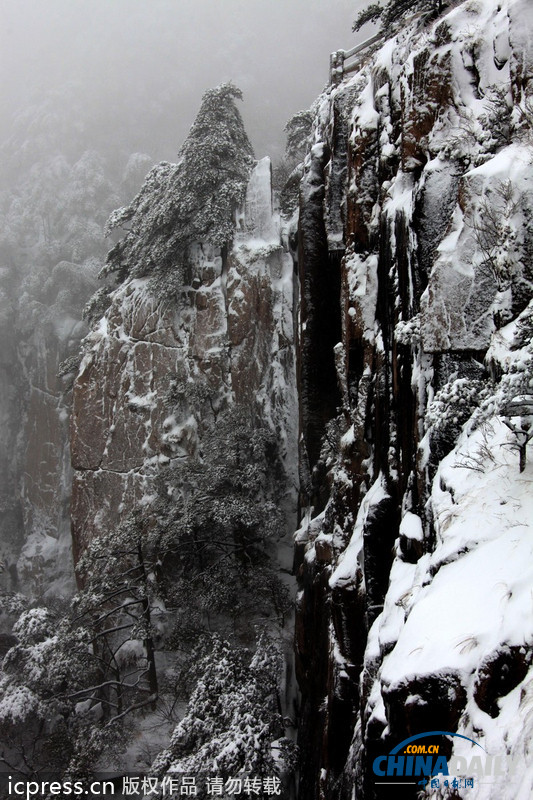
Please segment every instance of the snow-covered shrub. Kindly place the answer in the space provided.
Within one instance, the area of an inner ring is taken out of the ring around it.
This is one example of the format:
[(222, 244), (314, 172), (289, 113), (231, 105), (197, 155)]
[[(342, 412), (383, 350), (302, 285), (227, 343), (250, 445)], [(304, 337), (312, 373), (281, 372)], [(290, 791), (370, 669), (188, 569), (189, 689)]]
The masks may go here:
[(495, 335), (486, 359), (490, 372), (498, 382), (493, 393), (484, 398), (475, 420), (483, 421), (493, 415), (501, 413), (506, 405), (517, 396), (533, 394), (533, 299), (515, 320)]
[(76, 705), (83, 687), (93, 687), (99, 673), (97, 662), (90, 651), (90, 638), (86, 630), (64, 618), (59, 618), (46, 608), (34, 608), (22, 613), (12, 629), (20, 641), (9, 649), (3, 660), (0, 675), (0, 723), (1, 757), (6, 758), (10, 768), (22, 772), (37, 772), (42, 769), (55, 770), (60, 774), (67, 765), (79, 734), (86, 740), (87, 724), (76, 719)]
[(524, 96), (521, 101), (520, 104), (516, 105), (513, 111), (513, 121), (517, 134), (527, 143), (531, 146), (533, 143), (533, 97)]
[(81, 351), (76, 354), (72, 355), (60, 362), (58, 369), (57, 376), (60, 378), (65, 378), (64, 385), (65, 389), (70, 389), (79, 370), (82, 358)]
[(83, 318), (91, 326), (98, 322), (104, 315), (111, 303), (110, 292), (111, 294), (111, 287), (106, 286), (102, 286), (94, 293), (86, 304), (83, 310)]
[(22, 644), (27, 645), (42, 641), (53, 634), (55, 623), (51, 613), (45, 608), (33, 608), (23, 612), (13, 627), (13, 633), (19, 639)]
[(15, 615), (18, 617), (26, 610), (29, 603), (28, 599), (26, 596), (19, 593), (2, 593), (0, 596), (0, 614)]
[(484, 101), (485, 110), (480, 116), (480, 122), (484, 130), (489, 132), (491, 136), (488, 146), (492, 152), (509, 144), (512, 137), (512, 113), (513, 105), (510, 84), (489, 86), (486, 91)]
[(7, 722), (14, 724), (24, 724), (28, 717), (36, 714), (39, 710), (39, 698), (32, 690), (25, 686), (11, 683), (3, 677), (0, 680), (0, 728)]
[[(65, 692), (82, 683), (87, 674), (89, 661), (88, 634), (83, 628), (71, 627), (68, 620), (56, 618), (47, 608), (35, 608), (24, 612), (13, 627), (13, 632), (19, 641), (7, 653), (2, 664), (2, 669), (5, 674), (10, 676), (11, 683), (28, 687), (35, 691), (42, 700), (53, 697), (58, 698)], [(83, 669), (78, 671), (83, 664)]]
[(517, 275), (520, 268), (521, 258), (521, 243), (517, 226), (516, 216), (523, 202), (523, 198), (511, 181), (498, 182), (485, 192), (478, 205), (473, 224), (474, 239), (482, 258), (481, 264), (491, 271), (496, 281), (499, 291), (505, 291)]
[(395, 327), (395, 338), (398, 344), (407, 346), (411, 346), (419, 341), (420, 341), (420, 332), (421, 324), (420, 315), (416, 314), (407, 321), (400, 320)]
[(531, 395), (533, 392), (533, 349), (530, 345), (527, 349), (522, 360), (510, 366), (509, 372), (503, 375), (493, 402), (489, 398), (482, 408), (487, 410), (491, 409), (497, 413), (502, 413), (509, 402), (522, 395)]
[(325, 428), (320, 455), (320, 460), (328, 470), (336, 463), (340, 449), (341, 438), (344, 432), (345, 424), (344, 419), (339, 416), (328, 421)]
[[(443, 146), (443, 154), (464, 164), (478, 166), (484, 163), (496, 152), (510, 143), (513, 132), (512, 118), (513, 110), (510, 85), (490, 85), (486, 90), (481, 113), (475, 111), (474, 107), (461, 105), (454, 110), (455, 121)], [(477, 55), (472, 52), (471, 57), (474, 62)]]
[(492, 137), (491, 131), (484, 127), (481, 122), (470, 107), (459, 107), (454, 125), (451, 129), (443, 146), (443, 156), (457, 161), (465, 166), (471, 165), (478, 166), (486, 161), (490, 156), (491, 149), (490, 145)]
[(447, 383), (436, 393), (433, 400), (428, 406), (425, 417), (425, 428), (430, 433), (431, 450), (441, 458), (454, 447), (462, 428), (482, 402), (490, 394), (491, 388), (486, 381), (468, 378), (458, 378)]
[(522, 470), (525, 464), (525, 447), (527, 443), (533, 415), (529, 412), (533, 407), (533, 300), (528, 305), (515, 320), (493, 335), (493, 340), (486, 357), (486, 362), (493, 379), (480, 393), (478, 400), (478, 407), (474, 412), (468, 427), (472, 430), (488, 422), (497, 415), (501, 416), (516, 438), (515, 448), (520, 452), (520, 465)]

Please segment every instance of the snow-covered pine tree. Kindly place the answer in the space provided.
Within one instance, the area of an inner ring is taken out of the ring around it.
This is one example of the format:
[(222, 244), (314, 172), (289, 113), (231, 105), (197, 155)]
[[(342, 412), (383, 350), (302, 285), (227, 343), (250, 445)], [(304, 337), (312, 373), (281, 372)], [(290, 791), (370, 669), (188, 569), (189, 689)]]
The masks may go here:
[(287, 135), (286, 150), (287, 156), (301, 161), (305, 156), (310, 140), (314, 118), (312, 111), (306, 110), (297, 112), (287, 122), (284, 129)]
[(78, 618), (91, 633), (90, 643), (100, 662), (100, 681), (78, 693), (81, 699), (92, 698), (103, 704), (103, 715), (112, 722), (143, 706), (151, 706), (156, 702), (158, 690), (152, 620), (152, 603), (155, 589), (154, 564), (158, 557), (155, 544), (141, 513), (128, 516), (118, 527), (93, 540), (78, 563), (77, 570), (84, 583), (84, 587), (72, 602)]
[(388, 32), (393, 24), (414, 13), (421, 11), (434, 11), (439, 14), (443, 8), (443, 0), (390, 0), (382, 6), (378, 3), (372, 3), (363, 9), (358, 15), (353, 25), (353, 30), (358, 31), (367, 23), (381, 21), (381, 26), (384, 32)]
[(360, 11), (353, 24), (352, 29), (355, 32), (359, 31), (363, 26), (370, 22), (376, 23), (381, 17), (385, 8), (378, 3), (372, 3)]
[(312, 142), (312, 135), (313, 113), (309, 110), (296, 112), (287, 122), (284, 129), (287, 135), (285, 156), (276, 166), (273, 172), (273, 188), (279, 191), (280, 207), (283, 214), (290, 217), (297, 208), (301, 180), (303, 173), (303, 163), (306, 153)]
[(42, 607), (24, 610), (12, 629), (18, 642), (7, 651), (2, 663), (0, 673), (0, 763), (15, 774), (31, 776), (45, 769), (61, 773), (81, 741), (86, 742), (97, 717), (84, 706), (78, 705), (80, 700), (90, 696), (90, 692), (85, 693), (85, 688), (96, 681), (99, 673), (97, 660), (91, 652), (89, 631), (78, 625), (73, 627), (68, 618)]
[(190, 641), (196, 641), (200, 632), (214, 629), (249, 643), (252, 620), (277, 619), (281, 625), (290, 605), (290, 600), (277, 572), (274, 559), (275, 544), (283, 527), (279, 509), (270, 499), (280, 492), (281, 468), (277, 461), (275, 436), (267, 427), (252, 422), (241, 407), (235, 406), (219, 414), (215, 428), (205, 433), (197, 457), (171, 467), (161, 475), (158, 502), (153, 510), (157, 521), (152, 535), (159, 537), (158, 549), (161, 562), (160, 588), (167, 609), (173, 608), (175, 619), (174, 638), (181, 649)]
[(115, 531), (92, 542), (80, 564), (84, 571), (85, 587), (72, 601), (72, 614), (40, 607), (24, 610), (12, 628), (16, 642), (7, 652), (0, 667), (0, 763), (16, 774), (31, 776), (42, 770), (56, 771), (58, 776), (75, 773), (77, 779), (90, 775), (101, 753), (118, 753), (123, 742), (123, 718), (138, 709), (156, 704), (157, 681), (151, 619), (152, 590), (149, 534), (141, 530), (135, 518), (129, 518)]
[(160, 293), (179, 290), (183, 282), (188, 248), (193, 242), (207, 242), (221, 248), (232, 239), (234, 230), (233, 212), (243, 198), (253, 163), (253, 151), (234, 100), (243, 98), (241, 91), (229, 82), (205, 92), (199, 112), (182, 147), (176, 164), (162, 162), (151, 171), (139, 193), (128, 207), (119, 209), (112, 214), (107, 225), (107, 233), (120, 227), (127, 233), (109, 252), (103, 274), (116, 273), (119, 282), (128, 276), (139, 277), (150, 275), (153, 279), (152, 286)]
[[(252, 656), (247, 650), (232, 648), (229, 643), (216, 636), (198, 646), (191, 670), (195, 684), (190, 697), (186, 713), (175, 729), (169, 747), (158, 755), (152, 767), (154, 774), (161, 776), (168, 772), (175, 773), (216, 775), (225, 780), (237, 776), (243, 781), (259, 781), (259, 791), (252, 784), (246, 794), (259, 794), (262, 778), (269, 776), (288, 777), (295, 768), (296, 747), (285, 735), (285, 724), (279, 711), (279, 689), (282, 665), (282, 657), (277, 647), (265, 637), (261, 637)], [(200, 786), (197, 797), (206, 797), (206, 787)]]

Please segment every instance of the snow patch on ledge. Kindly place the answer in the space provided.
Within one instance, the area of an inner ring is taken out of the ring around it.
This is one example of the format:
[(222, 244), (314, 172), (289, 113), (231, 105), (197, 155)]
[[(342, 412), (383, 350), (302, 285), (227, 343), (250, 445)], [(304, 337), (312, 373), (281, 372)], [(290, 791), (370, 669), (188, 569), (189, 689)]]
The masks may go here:
[(350, 541), (344, 553), (340, 556), (339, 563), (328, 582), (331, 589), (354, 582), (356, 578), (363, 547), (363, 534), (366, 521), (372, 509), (388, 497), (384, 482), (384, 478), (381, 473), (362, 501)]
[(397, 683), (408, 676), (433, 674), (443, 670), (458, 670), (468, 677), (482, 661), (502, 644), (521, 645), (533, 642), (533, 601), (531, 593), (533, 580), (533, 463), (528, 464), (524, 473), (519, 474), (518, 459), (510, 430), (496, 417), (490, 423), (463, 437), (454, 451), (443, 460), (435, 478), (431, 500), (436, 527), (437, 545), (429, 560), (417, 566), (416, 585), (406, 608), (407, 618), (395, 648), (384, 660), (381, 678), (383, 684)]

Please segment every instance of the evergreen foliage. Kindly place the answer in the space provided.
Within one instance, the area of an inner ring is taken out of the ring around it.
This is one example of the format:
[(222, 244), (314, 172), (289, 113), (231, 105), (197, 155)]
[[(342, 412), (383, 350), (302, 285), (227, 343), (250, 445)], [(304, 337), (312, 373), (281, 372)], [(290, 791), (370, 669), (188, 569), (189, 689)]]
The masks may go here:
[(380, 21), (382, 30), (388, 34), (396, 22), (401, 22), (403, 18), (419, 11), (435, 11), (435, 13), (441, 13), (443, 6), (443, 0), (389, 0), (383, 7), (378, 3), (372, 3), (360, 12), (353, 24), (353, 31), (359, 31), (366, 23)]
[(302, 160), (305, 155), (311, 136), (313, 121), (313, 115), (311, 111), (299, 111), (290, 118), (286, 124), (284, 129), (287, 135), (286, 152), (288, 157), (298, 159), (298, 161)]
[(455, 445), (463, 426), (480, 405), (491, 393), (494, 387), (485, 380), (474, 378), (457, 378), (446, 383), (435, 395), (426, 412), (425, 424), (430, 436), (431, 450), (434, 460), (443, 458)]
[[(190, 710), (179, 728), (190, 735), (183, 747), (171, 744), (172, 758), (190, 765), (218, 765), (225, 775), (248, 769), (250, 774), (276, 774), (280, 764), (291, 762), (293, 748), (285, 739), (277, 698), (280, 679), (280, 653), (264, 639), (253, 657), (236, 642), (252, 645), (256, 628), (280, 623), (292, 604), (273, 563), (275, 541), (282, 523), (277, 506), (269, 500), (282, 482), (274, 434), (236, 406), (216, 413), (216, 427), (204, 432), (196, 456), (185, 465), (171, 468), (160, 478), (161, 497), (154, 504), (125, 518), (121, 525), (90, 541), (77, 567), (83, 587), (74, 598), (70, 614), (57, 615), (45, 608), (24, 609), (12, 630), (18, 642), (8, 650), (0, 676), (0, 756), (12, 771), (29, 775), (47, 766), (62, 774), (90, 775), (102, 753), (117, 753), (124, 726), (135, 713), (156, 708), (160, 683), (156, 668), (156, 646), (178, 650), (176, 678), (181, 683), (184, 664), (190, 666), (184, 677), (193, 685)], [(175, 384), (171, 396), (175, 403), (207, 403), (210, 396), (193, 384)], [(217, 629), (233, 640), (233, 646), (216, 638), (214, 647), (197, 648), (198, 638)], [(199, 707), (205, 710), (203, 722), (196, 718)], [(24, 607), (13, 599), (13, 614)]]
[(279, 686), (281, 677), (282, 657), (275, 645), (262, 636), (253, 655), (242, 649), (234, 649), (224, 640), (214, 636), (212, 641), (203, 642), (197, 650), (192, 669), (195, 682), (186, 713), (174, 731), (169, 748), (158, 755), (152, 770), (160, 776), (167, 771), (195, 774), (202, 772), (226, 779), (235, 776), (252, 776), (256, 779), (266, 776), (286, 775), (294, 769), (296, 753), (295, 745), (285, 737), (284, 722), (279, 712)]
[[(520, 231), (516, 222), (517, 212), (524, 206), (525, 198), (516, 188), (512, 182), (508, 181), (496, 182), (493, 188), (485, 193), (480, 200), (472, 227), (477, 248), (482, 258), (481, 265), (491, 272), (496, 282), (499, 291), (504, 291), (515, 283), (523, 270), (523, 244), (520, 240)], [(499, 322), (509, 321), (505, 319)]]
[(149, 531), (143, 528), (138, 517), (132, 515), (117, 529), (94, 540), (87, 549), (78, 567), (86, 585), (73, 599), (71, 613), (55, 614), (48, 609), (38, 607), (23, 611), (12, 630), (18, 642), (7, 651), (0, 674), (0, 735), (3, 743), (0, 759), (14, 771), (30, 775), (42, 769), (56, 770), (58, 775), (74, 771), (78, 777), (90, 775), (102, 751), (117, 752), (117, 737), (126, 716), (143, 707), (154, 707), (158, 692), (152, 619), (156, 583), (154, 573), (157, 554)]
[(53, 614), (49, 609), (38, 607), (24, 611), (12, 629), (18, 641), (5, 655), (0, 674), (0, 762), (16, 773), (30, 776), (43, 769), (62, 771), (79, 744), (78, 737), (86, 738), (87, 727), (94, 719), (85, 717), (77, 705), (80, 689), (98, 678), (98, 665), (90, 650), (90, 634), (83, 626), (72, 626), (67, 616)]
[(110, 306), (112, 301), (110, 296), (111, 292), (111, 287), (107, 286), (103, 286), (98, 288), (96, 292), (90, 297), (83, 310), (83, 319), (86, 320), (91, 327), (101, 319)]
[(372, 3), (360, 12), (353, 24), (352, 29), (355, 32), (359, 31), (364, 25), (370, 22), (377, 22), (380, 18), (383, 12), (384, 8), (377, 3)]
[(289, 119), (284, 128), (287, 135), (285, 156), (276, 167), (273, 172), (273, 187), (280, 192), (280, 207), (283, 214), (290, 217), (298, 205), (300, 183), (303, 175), (303, 161), (311, 142), (312, 128), (314, 119), (312, 111), (299, 111)]
[(150, 275), (160, 290), (179, 290), (183, 280), (188, 247), (194, 242), (203, 241), (221, 247), (232, 239), (234, 230), (233, 212), (243, 198), (253, 163), (253, 151), (235, 103), (242, 95), (239, 89), (228, 83), (206, 92), (196, 119), (180, 151), (177, 164), (163, 162), (152, 169), (140, 191), (129, 206), (115, 211), (108, 220), (107, 233), (122, 227), (127, 235), (109, 252), (103, 274), (115, 272), (119, 283), (128, 276), (139, 277)]
[[(281, 622), (290, 606), (288, 595), (279, 578), (273, 563), (273, 549), (282, 525), (279, 509), (269, 498), (275, 496), (282, 470), (277, 463), (275, 438), (270, 430), (249, 420), (241, 408), (235, 407), (218, 415), (216, 428), (205, 433), (196, 458), (169, 468), (160, 480), (159, 497), (156, 509), (163, 593), (167, 607), (175, 609), (174, 639), (181, 648), (197, 638), (199, 631), (217, 629), (228, 635), (249, 638), (251, 621), (275, 617)], [(245, 614), (246, 624), (241, 626)]]
[(108, 177), (108, 168), (103, 158), (96, 151), (87, 150), (72, 164), (61, 154), (50, 155), (35, 163), (21, 179), (16, 191), (4, 195), (0, 204), (0, 254), (6, 262), (15, 264), (20, 268), (30, 254), (32, 263), (50, 268), (63, 260), (80, 264), (105, 257), (105, 247), (102, 232), (109, 209), (121, 201), (115, 187)]
[(84, 690), (87, 696), (103, 704), (103, 715), (112, 720), (121, 718), (134, 709), (153, 704), (157, 698), (158, 686), (155, 663), (154, 630), (152, 623), (152, 607), (156, 589), (154, 570), (157, 559), (157, 547), (140, 513), (132, 514), (117, 528), (93, 540), (80, 560), (77, 569), (84, 582), (84, 588), (72, 602), (78, 618), (91, 632), (91, 645), (99, 660), (101, 680), (98, 686)]

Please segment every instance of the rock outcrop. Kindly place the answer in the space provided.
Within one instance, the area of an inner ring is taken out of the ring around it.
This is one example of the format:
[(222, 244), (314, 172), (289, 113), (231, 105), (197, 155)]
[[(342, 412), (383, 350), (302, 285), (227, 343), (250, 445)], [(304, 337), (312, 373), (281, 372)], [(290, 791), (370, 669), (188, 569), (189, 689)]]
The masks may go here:
[[(86, 341), (86, 353), (75, 384), (72, 421), (72, 462), (74, 469), (72, 505), (72, 525), (75, 561), (91, 539), (119, 524), (134, 508), (150, 502), (154, 494), (154, 482), (163, 466), (194, 456), (201, 445), (203, 430), (216, 425), (217, 415), (227, 403), (247, 408), (275, 431), (286, 472), (287, 497), (279, 499), (294, 519), (295, 510), (297, 418), (294, 351), (294, 288), (292, 259), (282, 244), (279, 215), (273, 211), (270, 160), (262, 159), (252, 173), (243, 207), (238, 212), (235, 239), (229, 252), (199, 242), (190, 249), (191, 284), (184, 287), (178, 300), (156, 299), (148, 286), (149, 279), (127, 280), (113, 294), (110, 309)], [(171, 388), (188, 384), (195, 387), (195, 397), (189, 396), (176, 405)]]
[[(303, 166), (297, 246), (290, 254), (287, 234), (272, 207), (269, 160), (259, 161), (251, 177), (231, 248), (218, 249), (199, 243), (189, 249), (188, 281), (178, 298), (155, 299), (148, 278), (126, 279), (112, 295), (109, 309), (89, 338), (74, 390), (72, 530), (76, 560), (92, 539), (120, 524), (131, 508), (150, 504), (162, 466), (186, 462), (200, 452), (203, 435), (228, 403), (247, 407), (275, 430), (285, 471), (287, 524), (293, 520), (298, 450), (301, 522), (296, 536), (295, 567), (299, 583), (295, 630), (296, 667), (302, 698), (300, 718), (300, 797), (306, 800), (375, 800), (392, 796), (374, 772), (374, 762), (409, 736), (442, 730), (461, 735), (441, 741), (443, 756), (468, 760), (477, 745), (506, 762), (483, 796), (491, 800), (530, 794), (531, 723), (527, 705), (532, 692), (531, 566), (531, 464), (523, 462), (530, 415), (512, 413), (511, 400), (533, 405), (533, 303), (532, 43), (533, 16), (526, 0), (467, 0), (436, 18), (416, 15), (387, 42), (366, 56), (352, 77), (327, 90), (317, 102), (314, 138)], [(394, 787), (394, 797), (430, 796), (427, 774)], [(479, 797), (465, 785), (441, 788), (445, 797)]]
[[(415, 18), (361, 64), (360, 71), (324, 93), (317, 103), (314, 141), (306, 160), (301, 195), (299, 265), (302, 287), (301, 342), (302, 504), (307, 509), (296, 538), (296, 555), (299, 583), (296, 628), (297, 670), (303, 697), (300, 739), (303, 756), (300, 797), (337, 799), (417, 796), (421, 785), (384, 786), (373, 771), (373, 761), (411, 735), (437, 729), (458, 732), (477, 741), (491, 754), (521, 759), (512, 790), (507, 766), (482, 797), (499, 798), (519, 788), (528, 795), (526, 764), (530, 750), (527, 715), (532, 639), (530, 608), (523, 588), (530, 580), (531, 522), (526, 521), (532, 467), (519, 474), (516, 436), (504, 424), (508, 399), (529, 394), (530, 300), (533, 288), (531, 205), (533, 199), (531, 85), (525, 65), (532, 61), (533, 17), (525, 2), (464, 2), (437, 19)], [(464, 739), (446, 740), (447, 755), (470, 755)], [(458, 797), (480, 797), (463, 786)]]

